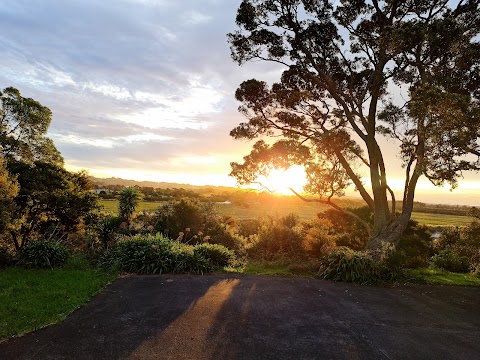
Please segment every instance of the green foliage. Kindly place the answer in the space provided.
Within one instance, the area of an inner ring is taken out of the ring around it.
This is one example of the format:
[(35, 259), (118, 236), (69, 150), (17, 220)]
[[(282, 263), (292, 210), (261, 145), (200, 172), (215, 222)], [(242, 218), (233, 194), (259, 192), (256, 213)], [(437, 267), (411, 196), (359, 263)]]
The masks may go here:
[(194, 235), (200, 232), (205, 232), (207, 224), (211, 222), (215, 215), (212, 205), (208, 204), (202, 204), (196, 200), (182, 198), (181, 200), (167, 203), (159, 208), (156, 214), (155, 230), (161, 232), (167, 236), (176, 239), (181, 232), (185, 232), (186, 229), (190, 229), (190, 233)]
[(19, 260), (18, 264), (27, 268), (50, 268), (52, 269), (63, 265), (69, 256), (69, 253), (65, 246), (57, 242), (43, 240), (39, 240), (30, 243), (22, 248), (19, 253)]
[(423, 225), (418, 225), (418, 223), (412, 220), (410, 220), (407, 228), (403, 235), (402, 235), (396, 248), (397, 256), (403, 257), (403, 264), (405, 268), (413, 268), (428, 267), (430, 257), (434, 254), (433, 243), (429, 229)]
[(103, 246), (103, 248), (108, 249), (113, 243), (117, 235), (123, 220), (121, 217), (109, 216), (105, 216), (98, 220), (95, 227), (100, 241)]
[[(351, 181), (365, 202), (375, 214), (369, 248), (379, 250), (383, 239), (396, 244), (411, 215), (418, 176), (425, 175), (435, 186), (447, 183), (454, 188), (465, 170), (479, 171), (480, 99), (479, 3), (475, 1), (464, 2), (426, 1), (295, 1), (242, 0), (236, 18), (237, 30), (228, 34), (232, 59), (239, 64), (258, 61), (283, 64), (284, 69), (278, 81), (270, 85), (261, 80), (249, 79), (241, 83), (234, 96), (241, 104), (239, 110), (247, 118), (229, 133), (236, 139), (259, 139), (242, 164), (232, 163), (232, 174), (241, 185), (256, 182), (272, 168), (281, 168), (301, 164), (305, 166), (308, 182), (304, 190), (319, 195), (326, 201), (335, 195), (339, 196)], [(406, 170), (403, 215), (397, 218), (389, 206), (388, 176), (382, 143), (389, 152), (393, 144), (398, 144), (398, 153)], [(365, 184), (360, 174), (354, 170), (360, 166), (366, 166), (370, 175), (369, 184)], [(393, 96), (396, 89), (392, 84), (409, 90), (406, 99)], [(275, 138), (275, 143), (266, 145), (265, 137)], [(395, 139), (388, 142), (378, 142), (382, 137)], [(347, 237), (345, 245), (351, 246), (352, 239)]]
[(195, 245), (194, 249), (194, 253), (197, 254), (206, 259), (214, 266), (220, 268), (232, 265), (235, 258), (235, 253), (231, 250), (221, 245), (204, 243), (202, 244)]
[(480, 269), (480, 222), (475, 220), (461, 229), (457, 228), (449, 228), (443, 231), (440, 237), (437, 241), (435, 247), (438, 253), (432, 260), (435, 266), (451, 271), (457, 271), (451, 269), (459, 269), (459, 272), (464, 272), (466, 268), (464, 262), (468, 262), (470, 270), (477, 271)]
[(45, 136), (51, 121), (52, 114), (50, 110), (33, 99), (21, 97), (20, 91), (12, 87), (9, 87), (0, 92), (0, 151), (3, 156), (9, 160), (13, 159), (31, 163), (39, 161), (60, 165), (63, 165), (63, 159), (51, 140)]
[(0, 269), (4, 268), (12, 264), (13, 260), (13, 256), (8, 247), (0, 245)]
[(19, 189), (18, 184), (15, 177), (11, 176), (6, 168), (4, 159), (0, 156), (0, 240), (10, 226), (11, 219), (11, 215), (14, 209), (14, 199), (18, 194)]
[(439, 251), (436, 255), (432, 256), (431, 261), (432, 265), (437, 268), (452, 272), (459, 273), (466, 273), (470, 272), (470, 266), (468, 258), (465, 256), (461, 256), (458, 252), (451, 248), (446, 248), (446, 249)]
[(228, 258), (232, 261), (232, 253), (228, 250), (219, 246), (210, 245), (210, 246), (199, 247), (198, 250), (193, 246), (176, 242), (166, 238), (160, 234), (154, 235), (137, 235), (120, 241), (109, 251), (104, 255), (100, 261), (100, 266), (108, 268), (113, 268), (130, 273), (149, 274), (176, 273), (203, 273), (211, 271), (217, 268), (222, 261), (221, 257)]
[(242, 219), (244, 220), (240, 220), (237, 230), (238, 235), (245, 237), (246, 237), (257, 234), (260, 229), (262, 225), (262, 220), (258, 219)]
[[(348, 247), (355, 250), (363, 250), (368, 240), (369, 235), (365, 227), (349, 214), (332, 209), (329, 209), (324, 212), (317, 215), (320, 220), (325, 220), (326, 222), (324, 228), (327, 233), (336, 237), (336, 245)], [(371, 210), (366, 206), (353, 208), (347, 208), (346, 210), (353, 213), (369, 224), (373, 224), (373, 215)]]
[(121, 190), (119, 196), (119, 213), (120, 217), (124, 218), (127, 223), (131, 221), (133, 214), (138, 206), (141, 198), (141, 194), (139, 190), (135, 187), (130, 186)]
[(407, 281), (415, 282), (433, 284), (451, 285), (474, 286), (480, 286), (480, 274), (475, 274), (471, 273), (467, 274), (459, 273), (454, 273), (439, 269), (435, 268), (426, 268), (422, 269), (416, 269), (408, 270), (406, 277)]
[(371, 256), (365, 253), (356, 251), (346, 248), (340, 248), (330, 253), (324, 260), (318, 274), (319, 278), (327, 279), (335, 281), (352, 282), (364, 284), (375, 284), (382, 281), (382, 273), (379, 264), (374, 261)]
[(36, 162), (32, 164), (10, 160), (8, 164), (8, 169), (11, 174), (16, 176), (20, 189), (19, 193), (14, 199), (15, 206), (12, 216), (12, 222), (10, 232), (11, 241), (17, 250), (28, 243), (31, 238), (42, 238), (52, 226), (60, 228), (67, 234), (76, 231), (85, 217), (97, 208), (97, 197), (89, 191), (89, 182), (86, 173), (72, 173), (52, 163)]
[(328, 223), (319, 219), (312, 220), (314, 221), (304, 223), (302, 231), (303, 233), (303, 245), (308, 254), (317, 257), (321, 257), (327, 255), (336, 247), (337, 241), (339, 241), (339, 236), (332, 231), (330, 223)]
[(277, 219), (267, 218), (261, 228), (255, 243), (247, 250), (249, 255), (257, 258), (261, 258), (269, 260), (273, 259), (281, 255), (292, 255), (296, 257), (300, 257), (305, 254), (302, 235), (300, 227), (295, 225), (298, 219), (295, 215), (289, 215)]
[(236, 224), (235, 220), (229, 216), (219, 216), (216, 211), (212, 203), (201, 203), (197, 200), (184, 198), (178, 201), (168, 203), (160, 207), (156, 213), (154, 219), (154, 229), (169, 237), (185, 243), (194, 244), (205, 241), (214, 244), (220, 244), (237, 251), (241, 250), (242, 244), (238, 236), (233, 234)]

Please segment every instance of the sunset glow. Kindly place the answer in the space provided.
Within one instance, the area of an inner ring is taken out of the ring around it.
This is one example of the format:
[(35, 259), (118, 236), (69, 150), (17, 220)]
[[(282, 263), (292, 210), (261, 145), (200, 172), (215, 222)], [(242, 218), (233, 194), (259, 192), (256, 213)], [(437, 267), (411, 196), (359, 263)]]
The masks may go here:
[(306, 178), (304, 168), (301, 166), (295, 166), (285, 170), (273, 170), (268, 177), (263, 179), (258, 179), (268, 190), (272, 192), (281, 194), (292, 195), (291, 188), (298, 192), (303, 192), (303, 187), (306, 183)]

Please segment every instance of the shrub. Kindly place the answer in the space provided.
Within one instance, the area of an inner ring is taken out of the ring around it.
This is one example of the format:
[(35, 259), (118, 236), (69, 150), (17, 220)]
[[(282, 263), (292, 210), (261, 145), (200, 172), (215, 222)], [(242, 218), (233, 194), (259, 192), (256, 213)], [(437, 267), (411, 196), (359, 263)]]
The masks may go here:
[[(475, 220), (461, 229), (455, 228), (446, 229), (441, 235), (436, 244), (436, 249), (440, 255), (441, 254), (440, 258), (448, 258), (451, 259), (445, 262), (453, 264), (458, 263), (460, 258), (466, 258), (471, 269), (476, 269), (480, 268), (480, 223)], [(438, 260), (438, 262), (443, 264), (443, 260)], [(444, 255), (449, 252), (451, 255)], [(463, 268), (462, 264), (459, 268)]]
[(123, 220), (121, 217), (111, 216), (107, 216), (100, 219), (96, 225), (97, 234), (100, 241), (104, 248), (104, 249), (108, 249), (113, 243), (118, 233)]
[(470, 270), (470, 266), (469, 259), (465, 256), (460, 255), (455, 249), (449, 248), (442, 250), (436, 255), (432, 256), (431, 261), (432, 265), (437, 268), (452, 272), (461, 273), (468, 273)]
[(8, 247), (0, 245), (0, 268), (4, 268), (12, 264), (13, 262), (13, 257), (8, 248)]
[(243, 220), (240, 220), (237, 232), (240, 236), (247, 237), (258, 234), (259, 231), (262, 225), (262, 221), (259, 219), (247, 219)]
[(301, 231), (296, 227), (287, 227), (283, 221), (286, 218), (281, 218), (276, 221), (271, 219), (265, 222), (265, 223), (259, 231), (257, 240), (248, 250), (248, 255), (259, 258), (270, 260), (282, 255), (301, 256), (305, 254)]
[(223, 267), (231, 265), (235, 259), (235, 255), (233, 251), (221, 245), (204, 243), (194, 246), (194, 253), (198, 254), (209, 261), (213, 266), (218, 267)]
[(24, 246), (19, 252), (19, 265), (29, 268), (54, 268), (63, 265), (69, 256), (68, 251), (65, 246), (53, 241), (38, 240), (30, 243)]
[[(233, 252), (221, 246), (208, 244), (196, 247), (182, 243), (176, 242), (157, 234), (158, 235), (138, 235), (119, 241), (111, 250), (104, 254), (100, 260), (99, 265), (104, 268), (114, 268), (118, 270), (131, 273), (146, 274), (160, 274), (169, 272), (174, 273), (203, 273), (215, 270), (220, 266), (221, 256), (233, 258)], [(215, 260), (210, 260), (209, 256)]]
[(405, 276), (406, 261), (404, 252), (398, 250), (395, 246), (390, 244), (386, 244), (382, 250), (382, 255), (380, 263), (379, 262), (381, 273), (382, 279), (386, 281), (395, 281), (404, 278)]
[(352, 282), (364, 284), (374, 284), (382, 281), (381, 267), (373, 260), (371, 256), (363, 252), (359, 252), (346, 248), (340, 248), (330, 253), (322, 262), (318, 275), (320, 278), (336, 281)]
[(414, 268), (427, 267), (429, 263), (429, 260), (434, 253), (433, 242), (429, 228), (423, 225), (419, 225), (416, 221), (410, 220), (407, 228), (400, 240), (396, 248), (396, 256), (400, 257), (403, 256), (405, 268)]
[(154, 217), (154, 226), (156, 230), (171, 238), (176, 239), (182, 242), (194, 245), (208, 239), (208, 243), (219, 244), (237, 251), (242, 251), (242, 242), (233, 232), (235, 225), (235, 219), (228, 216), (220, 216), (215, 212), (214, 204), (210, 203), (201, 203), (197, 200), (185, 199), (169, 203), (159, 208)]
[[(350, 215), (333, 209), (329, 209), (324, 212), (317, 215), (319, 220), (325, 222), (324, 227), (328, 232), (328, 234), (336, 236), (336, 246), (344, 246), (356, 250), (360, 250), (364, 249), (369, 237), (368, 231), (365, 228), (360, 222)], [(370, 209), (366, 207), (350, 208), (345, 209), (355, 214), (365, 221), (365, 222), (373, 224), (373, 215)]]
[(331, 234), (328, 230), (328, 226), (325, 221), (318, 219), (314, 220), (314, 221), (303, 224), (303, 246), (306, 252), (312, 256), (319, 257), (327, 255), (336, 247), (336, 243), (338, 239), (338, 236)]

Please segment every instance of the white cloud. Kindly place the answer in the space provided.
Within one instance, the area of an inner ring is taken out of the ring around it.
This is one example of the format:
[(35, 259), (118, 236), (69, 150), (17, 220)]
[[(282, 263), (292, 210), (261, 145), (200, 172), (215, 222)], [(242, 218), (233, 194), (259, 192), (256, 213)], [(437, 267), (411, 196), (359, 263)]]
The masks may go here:
[(63, 143), (81, 145), (85, 145), (98, 148), (112, 148), (121, 146), (126, 143), (130, 144), (135, 143), (156, 142), (173, 140), (173, 138), (168, 136), (163, 136), (156, 134), (146, 133), (142, 134), (130, 135), (123, 137), (88, 138), (72, 135), (52, 134), (52, 139), (53, 137), (56, 142)]
[(183, 22), (189, 25), (196, 25), (204, 23), (206, 23), (212, 20), (212, 17), (195, 11), (188, 11), (181, 16), (182, 22)]

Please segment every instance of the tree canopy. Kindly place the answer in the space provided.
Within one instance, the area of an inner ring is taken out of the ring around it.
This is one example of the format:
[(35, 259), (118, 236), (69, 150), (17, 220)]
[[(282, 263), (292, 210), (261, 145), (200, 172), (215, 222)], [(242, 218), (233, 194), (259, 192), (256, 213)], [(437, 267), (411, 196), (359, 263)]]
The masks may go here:
[(89, 181), (86, 173), (71, 173), (57, 165), (38, 161), (31, 164), (20, 161), (10, 160), (7, 167), (11, 175), (16, 176), (19, 187), (19, 192), (13, 199), (14, 205), (8, 230), (9, 235), (17, 250), (27, 244), (32, 238), (44, 236), (52, 226), (60, 227), (61, 231), (66, 233), (71, 232), (81, 223), (84, 217), (97, 208), (97, 196), (89, 191)]
[(63, 159), (50, 138), (46, 137), (46, 133), (51, 123), (52, 113), (50, 109), (42, 105), (34, 99), (21, 97), (20, 91), (12, 87), (9, 87), (0, 92), (0, 153), (7, 159), (13, 159), (31, 163), (37, 161), (49, 162), (60, 165), (63, 165)]
[[(453, 6), (446, 0), (368, 1), (356, 0), (335, 2), (323, 0), (242, 0), (235, 19), (239, 30), (228, 35), (233, 60), (240, 64), (250, 61), (264, 61), (283, 65), (284, 70), (278, 82), (270, 86), (264, 81), (253, 79), (243, 82), (236, 92), (236, 99), (242, 103), (239, 109), (248, 119), (230, 132), (235, 139), (281, 138), (271, 146), (260, 140), (242, 164), (232, 162), (232, 174), (241, 183), (249, 183), (270, 167), (287, 167), (291, 164), (305, 164), (309, 183), (306, 188), (331, 203), (331, 197), (339, 194), (352, 183), (375, 215), (368, 249), (378, 250), (383, 242), (396, 243), (406, 228), (411, 215), (418, 178), (424, 176), (437, 186), (448, 182), (454, 188), (465, 170), (480, 170), (480, 147), (478, 141), (480, 133), (480, 46), (478, 39), (480, 28), (479, 2), (474, 0), (459, 1)], [(389, 138), (388, 146), (397, 145), (405, 174), (401, 213), (397, 215), (396, 200), (390, 185), (380, 138)], [(361, 170), (367, 168), (370, 184), (363, 184)]]

